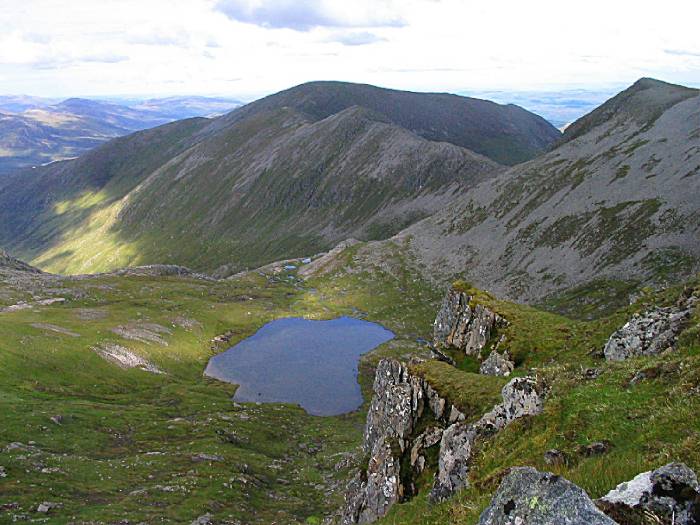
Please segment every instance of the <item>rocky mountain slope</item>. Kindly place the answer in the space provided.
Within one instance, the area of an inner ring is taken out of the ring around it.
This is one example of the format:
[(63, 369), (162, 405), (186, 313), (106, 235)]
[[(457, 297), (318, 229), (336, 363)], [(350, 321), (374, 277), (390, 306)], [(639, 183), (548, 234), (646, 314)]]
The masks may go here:
[(241, 104), (233, 100), (211, 99), (204, 97), (176, 97), (143, 101), (136, 101), (132, 104), (73, 98), (50, 104), (45, 101), (28, 97), (0, 97), (0, 175), (25, 167), (37, 166), (59, 160), (76, 157), (97, 146), (116, 137), (181, 119), (225, 113)]
[[(618, 283), (620, 287), (677, 281), (697, 270), (700, 254), (700, 92), (644, 78), (570, 127), (558, 147), (534, 160), (519, 165), (465, 192), (455, 203), (400, 233), (391, 243), (408, 247), (408, 255), (416, 260), (416, 269), (437, 282), (445, 282), (459, 275), (503, 297), (539, 302), (553, 293), (585, 284), (593, 286), (589, 299), (594, 295), (597, 283), (608, 291)], [(622, 302), (628, 298), (621, 292)]]
[[(232, 273), (240, 268), (321, 251), (348, 237), (382, 239), (443, 208), (459, 194), (494, 175), (501, 167), (497, 162), (452, 143), (476, 141), (492, 152), (505, 152), (525, 140), (535, 140), (539, 151), (557, 137), (557, 132), (538, 117), (516, 108), (456, 97), (392, 92), (366, 86), (321, 83), (305, 85), (251, 104), (213, 121), (186, 121), (114, 141), (76, 160), (18, 174), (0, 181), (0, 245), (43, 268), (64, 273), (101, 271), (134, 264), (165, 263), (183, 264), (201, 270)], [(547, 139), (529, 134), (542, 127)], [(461, 110), (459, 122), (447, 116)], [(397, 123), (415, 127), (419, 135)], [(378, 96), (363, 100), (367, 91)], [(441, 143), (422, 136), (445, 139)], [(435, 130), (428, 129), (429, 116)]]

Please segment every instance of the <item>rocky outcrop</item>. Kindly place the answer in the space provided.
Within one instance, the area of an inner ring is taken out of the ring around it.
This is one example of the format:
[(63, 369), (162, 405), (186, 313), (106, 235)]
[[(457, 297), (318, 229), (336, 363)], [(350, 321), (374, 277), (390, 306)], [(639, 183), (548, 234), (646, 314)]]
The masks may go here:
[(605, 346), (604, 354), (607, 361), (622, 361), (632, 357), (654, 355), (658, 354), (668, 349), (674, 348), (677, 339), (698, 300), (695, 296), (691, 296), (687, 298), (682, 298), (675, 307), (655, 308), (642, 314), (636, 314), (621, 328), (612, 334)]
[(473, 304), (472, 297), (464, 292), (451, 287), (444, 298), (435, 320), (433, 328), (433, 343), (436, 348), (456, 348), (463, 351), (468, 355), (480, 356), (482, 350), (487, 344), (496, 328), (507, 325), (507, 321), (481, 304)]
[(596, 501), (599, 508), (621, 525), (629, 525), (648, 522), (666, 525), (700, 525), (700, 489), (695, 473), (683, 463), (671, 463), (655, 470), (642, 473), (630, 481), (619, 485), (602, 498)]
[[(411, 374), (405, 366), (396, 360), (381, 360), (375, 373), (374, 395), (368, 412), (362, 449), (369, 457), (367, 468), (357, 474), (348, 486), (346, 492), (346, 502), (342, 519), (343, 524), (369, 523), (385, 515), (392, 505), (413, 493), (412, 476), (425, 468), (425, 451), (440, 442), (443, 427), (453, 418), (457, 420), (464, 417), (454, 406), (447, 407), (445, 402), (425, 380)], [(416, 426), (424, 415), (436, 423), (416, 437)], [(409, 472), (401, 471), (402, 464), (407, 464)]]
[(104, 359), (124, 369), (137, 368), (141, 369), (145, 371), (157, 374), (163, 374), (162, 370), (152, 363), (146, 360), (129, 349), (117, 344), (109, 342), (101, 342), (92, 349)]
[(615, 522), (598, 509), (593, 502), (583, 490), (560, 476), (538, 471), (530, 467), (518, 467), (512, 469), (503, 480), (490, 504), (480, 517), (479, 525), (547, 525), (556, 524), (579, 525), (615, 525)]
[(479, 525), (544, 525), (564, 523), (570, 525), (635, 525), (646, 524), (673, 525), (700, 525), (700, 490), (695, 473), (683, 463), (671, 463), (656, 470), (642, 473), (630, 481), (619, 485), (604, 497), (593, 502), (581, 488), (559, 476), (529, 467), (517, 467), (509, 470), (489, 505), (480, 517)]
[(463, 413), (444, 399), (422, 378), (410, 373), (407, 367), (395, 360), (385, 359), (378, 364), (373, 388), (374, 394), (367, 416), (363, 445), (364, 452), (369, 458), (366, 468), (357, 473), (346, 489), (346, 501), (342, 517), (342, 524), (369, 523), (385, 515), (393, 504), (410, 498), (416, 492), (413, 479), (427, 468), (427, 452), (438, 445), (438, 471), (431, 495), (433, 501), (445, 499), (466, 485), (472, 449), (477, 439), (489, 436), (517, 418), (538, 413), (542, 410), (543, 390), (540, 384), (532, 378), (514, 378), (502, 390), (503, 401), (473, 424), (468, 424)]
[(510, 359), (508, 353), (500, 354), (494, 350), (490, 354), (488, 358), (482, 362), (479, 371), (482, 374), (504, 377), (508, 377), (514, 370), (514, 364)]
[(467, 486), (470, 461), (474, 445), (479, 438), (487, 437), (502, 429), (514, 420), (524, 416), (540, 414), (543, 408), (544, 389), (534, 378), (515, 378), (505, 385), (502, 391), (503, 402), (497, 405), (475, 423), (469, 424), (458, 422), (447, 428), (443, 434), (440, 447), (438, 471), (430, 497), (432, 501), (442, 501), (450, 497), (457, 491)]

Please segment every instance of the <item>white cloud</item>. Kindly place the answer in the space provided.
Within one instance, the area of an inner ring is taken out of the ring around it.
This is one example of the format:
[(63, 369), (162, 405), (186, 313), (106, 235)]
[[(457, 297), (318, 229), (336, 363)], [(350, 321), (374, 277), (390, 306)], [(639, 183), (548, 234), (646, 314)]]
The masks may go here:
[(219, 0), (216, 5), (217, 9), (233, 20), (256, 25), (267, 28), (287, 28), (299, 31), (308, 31), (316, 27), (402, 27), (404, 23), (398, 12), (398, 6), (387, 0), (354, 0), (350, 2), (323, 0)]
[(558, 0), (437, 0), (294, 0), (184, 0), (100, 0), (98, 10), (93, 0), (10, 0), (0, 3), (0, 27), (12, 30), (0, 32), (0, 91), (51, 96), (201, 93), (253, 98), (309, 80), (328, 79), (347, 80), (415, 90), (452, 91), (507, 89), (554, 89), (627, 85), (642, 76), (650, 76), (680, 83), (700, 85), (700, 64), (696, 25), (700, 15), (700, 3), (688, 0), (666, 0), (662, 5), (648, 0), (590, 0), (584, 4)]
[(336, 42), (348, 46), (356, 46), (367, 45), (386, 41), (387, 39), (367, 31), (360, 32), (339, 32), (331, 34), (325, 41), (330, 42)]

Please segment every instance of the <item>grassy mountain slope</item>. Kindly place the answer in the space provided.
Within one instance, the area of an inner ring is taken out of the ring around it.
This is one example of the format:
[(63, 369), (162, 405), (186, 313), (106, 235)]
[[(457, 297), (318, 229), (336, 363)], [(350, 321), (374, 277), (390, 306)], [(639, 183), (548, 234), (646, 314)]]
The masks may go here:
[(398, 240), (411, 239), (411, 249), (425, 275), (444, 283), (459, 275), (502, 296), (520, 300), (538, 301), (557, 291), (590, 284), (581, 295), (590, 296), (597, 289), (604, 295), (616, 282), (620, 302), (628, 300), (624, 288), (632, 289), (644, 281), (657, 283), (672, 282), (697, 271), (700, 252), (700, 92), (644, 79), (577, 123), (566, 142), (545, 155), (504, 172), (495, 179), (474, 188), (444, 210), (399, 234)]
[(353, 106), (362, 106), (380, 115), (390, 122), (407, 129), (429, 140), (450, 142), (488, 157), (502, 164), (510, 165), (530, 159), (549, 148), (560, 136), (560, 132), (544, 119), (514, 105), (500, 105), (489, 101), (442, 93), (419, 93), (391, 90), (368, 85), (339, 82), (309, 82), (267, 97), (240, 108), (222, 119), (219, 126), (245, 118), (254, 113), (287, 107), (294, 108), (316, 120), (320, 120)]
[(207, 124), (205, 120), (177, 123), (110, 143), (77, 160), (19, 174), (0, 182), (4, 190), (0, 196), (0, 245), (43, 268), (62, 273), (101, 271), (129, 265), (155, 263), (177, 263), (212, 272), (224, 264), (229, 272), (287, 257), (306, 255), (321, 251), (346, 238), (383, 239), (446, 206), (456, 195), (494, 175), (501, 168), (497, 163), (453, 144), (428, 140), (390, 122), (383, 115), (355, 105), (319, 121), (290, 107), (246, 112), (245, 119), (238, 111)]
[[(35, 517), (38, 504), (47, 500), (64, 505), (49, 514), (52, 524), (82, 521), (187, 523), (208, 512), (216, 522), (271, 523), (318, 523), (339, 506), (352, 465), (362, 462), (359, 448), (367, 403), (359, 412), (340, 417), (314, 418), (289, 405), (230, 404), (232, 387), (201, 377), (207, 359), (224, 347), (211, 348), (211, 337), (229, 330), (234, 342), (256, 331), (264, 322), (279, 316), (304, 315), (313, 318), (350, 314), (383, 323), (398, 336), (362, 359), (359, 379), (368, 402), (374, 367), (381, 357), (428, 356), (418, 337), (428, 338), (442, 291), (415, 273), (406, 248), (382, 244), (382, 260), (370, 265), (358, 254), (359, 245), (345, 250), (333, 271), (301, 281), (288, 274), (261, 276), (257, 273), (219, 283), (185, 278), (97, 276), (77, 279), (49, 276), (0, 280), (0, 310), (12, 301), (61, 296), (66, 303), (0, 314), (0, 404), (5, 422), (0, 431), (0, 462), (8, 476), (0, 479), (0, 521), (24, 514)], [(698, 382), (700, 347), (697, 311), (672, 354), (607, 364), (590, 353), (635, 312), (672, 303), (680, 292), (680, 286), (657, 293), (645, 292), (635, 303), (595, 321), (579, 321), (499, 299), (475, 289), (476, 298), (512, 322), (504, 334), (520, 375), (535, 370), (552, 387), (542, 415), (517, 421), (479, 449), (469, 488), (443, 504), (428, 505), (429, 474), (419, 482), (418, 496), (394, 508), (381, 523), (407, 525), (449, 523), (473, 525), (508, 467), (525, 464), (549, 470), (542, 453), (553, 446), (567, 453), (567, 463), (554, 469), (596, 496), (643, 470), (677, 459), (700, 469)], [(426, 361), (419, 370), (440, 394), (473, 411), (487, 410), (494, 400), (483, 392), (499, 389), (502, 379), (481, 377), (476, 381), (469, 361), (459, 370), (437, 361)], [(93, 349), (106, 341), (124, 345), (158, 366), (166, 375), (121, 369), (101, 359)], [(116, 326), (157, 324), (168, 329), (161, 342), (127, 340), (112, 331)], [(601, 439), (611, 443), (607, 454), (587, 456), (581, 448)], [(646, 379), (629, 384), (639, 370), (647, 370)], [(601, 374), (591, 379), (584, 370), (595, 366)], [(63, 416), (59, 425), (50, 420), (56, 415)], [(486, 388), (486, 379), (493, 379), (493, 389)], [(202, 453), (218, 459), (196, 459)]]

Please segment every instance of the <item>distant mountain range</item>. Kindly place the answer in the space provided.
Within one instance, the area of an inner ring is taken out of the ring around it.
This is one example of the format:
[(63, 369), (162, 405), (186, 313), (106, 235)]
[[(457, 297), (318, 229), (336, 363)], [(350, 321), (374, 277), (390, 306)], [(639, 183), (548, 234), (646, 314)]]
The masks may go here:
[[(324, 250), (347, 238), (383, 239), (447, 206), (455, 197), (504, 170), (503, 164), (513, 164), (537, 156), (562, 137), (547, 121), (518, 107), (452, 95), (401, 92), (364, 85), (335, 82), (315, 82), (296, 87), (249, 104), (216, 119), (188, 119), (114, 140), (76, 159), (0, 178), (0, 246), (46, 270), (71, 273), (106, 270), (134, 264), (178, 262), (200, 270), (228, 273), (290, 256), (299, 256)], [(94, 116), (104, 106), (92, 106)]]
[(62, 101), (22, 96), (1, 96), (0, 101), (0, 176), (18, 168), (38, 166), (59, 160), (76, 157), (100, 144), (116, 137), (181, 119), (199, 116), (209, 117), (220, 115), (242, 104), (232, 99), (197, 97), (175, 97), (142, 101), (114, 102), (74, 98)]

